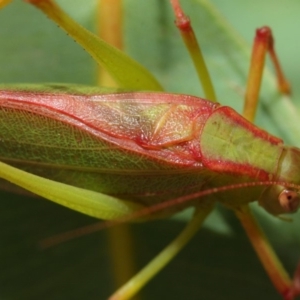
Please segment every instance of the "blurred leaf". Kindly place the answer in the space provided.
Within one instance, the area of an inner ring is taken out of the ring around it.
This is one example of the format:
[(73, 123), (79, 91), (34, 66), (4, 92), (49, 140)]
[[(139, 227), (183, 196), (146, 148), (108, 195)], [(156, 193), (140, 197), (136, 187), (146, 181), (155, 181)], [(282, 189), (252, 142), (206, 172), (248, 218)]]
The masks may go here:
[[(43, 238), (90, 223), (94, 220), (43, 200), (17, 196), (1, 192), (0, 197), (1, 246), (0, 251), (0, 299), (104, 299), (114, 289), (108, 260), (109, 253), (104, 232), (72, 241), (44, 251), (38, 250), (37, 243)], [(253, 299), (279, 299), (253, 252), (245, 235), (231, 212), (216, 212), (208, 221), (206, 226), (177, 258), (144, 289), (144, 299)], [(77, 45), (53, 24), (31, 6), (17, 1), (0, 12), (0, 77), (2, 83), (25, 82), (63, 82), (93, 84), (96, 69), (90, 57)], [(147, 1), (127, 0), (125, 6), (126, 20), (125, 33), (127, 51), (155, 74), (162, 83), (167, 91), (201, 95), (201, 89), (190, 61), (173, 24), (173, 18), (168, 1)], [(245, 48), (243, 40), (236, 37), (233, 31), (220, 31), (224, 26), (219, 18), (213, 19), (201, 6), (201, 1), (188, 0), (182, 2), (191, 18), (204, 49), (215, 83), (220, 102), (240, 109), (249, 60), (247, 56), (250, 48)], [(298, 112), (294, 108), (295, 116), (289, 117), (289, 107), (282, 105), (287, 99), (278, 99), (271, 74), (264, 80), (263, 103), (259, 111), (258, 121), (260, 125), (294, 145), (299, 144), (299, 123), (296, 119)], [(236, 2), (232, 0), (224, 2), (215, 0), (228, 15), (241, 32), (250, 26), (244, 20), (261, 13), (262, 8), (270, 6), (268, 12), (278, 11), (281, 17), (274, 18), (283, 26), (292, 24), (294, 29), (299, 21), (295, 12), (300, 10), (298, 1), (289, 0), (284, 2), (267, 0), (263, 4), (257, 0)], [(137, 239), (137, 260), (140, 268), (165, 246), (179, 231), (183, 225), (179, 222), (167, 220), (152, 223), (133, 225)], [(282, 222), (259, 212), (263, 225), (288, 269), (293, 270), (299, 257), (299, 218), (292, 224)], [(93, 28), (93, 13), (95, 1), (62, 0), (65, 9), (85, 27)], [(296, 32), (291, 29), (281, 29), (282, 37), (277, 39), (279, 48), (295, 48)], [(292, 74), (292, 82), (297, 82), (298, 73), (294, 72), (297, 56), (288, 54), (283, 63), (287, 74)], [(222, 230), (224, 219), (227, 223), (226, 230)], [(255, 22), (255, 26), (264, 25), (259, 22)], [(295, 125), (291, 129), (287, 121)], [(295, 99), (299, 94), (296, 86)], [(255, 29), (250, 27), (250, 36)], [(282, 114), (282, 118), (278, 119), (278, 112)]]

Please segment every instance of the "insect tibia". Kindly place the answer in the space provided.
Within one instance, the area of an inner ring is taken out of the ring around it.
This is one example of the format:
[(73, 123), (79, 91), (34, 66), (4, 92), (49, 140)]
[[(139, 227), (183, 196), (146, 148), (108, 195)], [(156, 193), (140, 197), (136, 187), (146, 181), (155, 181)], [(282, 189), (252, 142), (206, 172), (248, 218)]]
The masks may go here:
[(284, 75), (278, 59), (278, 57), (275, 51), (274, 44), (274, 39), (271, 28), (267, 26), (266, 26), (259, 28), (256, 32), (255, 43), (264, 44), (266, 48), (270, 55), (270, 56), (275, 68), (278, 82), (278, 87), (281, 93), (286, 94), (290, 94), (291, 92), (291, 88), (289, 83), (286, 79)]
[(205, 98), (213, 101), (217, 101), (216, 95), (214, 89), (210, 76), (210, 75), (203, 57), (202, 53), (201, 48), (197, 40), (192, 27), (189, 19), (184, 13), (180, 5), (178, 0), (172, 0), (171, 2), (176, 18), (176, 27), (180, 30), (181, 36), (190, 55), (195, 67), (197, 73), (204, 91)]
[(176, 23), (177, 28), (183, 31), (190, 31), (192, 30), (190, 21), (189, 17), (187, 17), (182, 9), (178, 0), (171, 0), (171, 3), (173, 7), (176, 19), (175, 23)]
[(244, 117), (253, 122), (257, 106), (262, 77), (265, 61), (266, 53), (268, 52), (274, 65), (276, 73), (278, 84), (278, 88), (281, 93), (286, 94), (290, 94), (290, 86), (284, 75), (274, 48), (274, 41), (271, 29), (265, 26), (256, 30), (256, 35), (254, 41), (250, 66), (245, 97), (244, 111), (243, 112)]
[(290, 288), (286, 291), (283, 296), (284, 300), (292, 300), (296, 298), (296, 297), (300, 295), (300, 262), (299, 262), (297, 267), (294, 273), (292, 284)]
[(152, 90), (159, 91), (163, 89), (150, 72), (143, 67), (124, 53), (100, 39), (94, 34), (84, 28), (68, 16), (54, 1), (48, 0), (28, 0), (28, 2), (32, 4), (44, 12), (46, 15), (63, 29), (79, 44), (93, 57), (95, 61), (105, 68), (118, 84), (120, 87), (133, 90)]

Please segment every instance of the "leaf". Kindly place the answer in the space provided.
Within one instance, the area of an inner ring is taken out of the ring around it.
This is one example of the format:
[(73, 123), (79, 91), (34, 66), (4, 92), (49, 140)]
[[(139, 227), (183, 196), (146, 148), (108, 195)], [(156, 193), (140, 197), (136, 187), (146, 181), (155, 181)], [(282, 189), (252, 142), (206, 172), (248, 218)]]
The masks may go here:
[[(114, 288), (110, 277), (109, 250), (106, 244), (105, 231), (60, 245), (54, 248), (42, 251), (36, 245), (43, 238), (90, 223), (94, 220), (41, 199), (21, 197), (6, 193), (0, 193), (1, 246), (0, 251), (0, 297), (6, 299), (105, 299)], [(231, 212), (225, 212), (221, 218), (214, 218), (221, 213), (217, 212), (208, 219), (208, 225), (200, 232), (186, 250), (146, 287), (143, 294), (149, 299), (211, 299), (279, 299), (252, 250), (243, 231)], [(77, 45), (53, 24), (31, 6), (16, 1), (0, 12), (0, 67), (0, 78), (3, 83), (24, 82), (62, 82), (93, 84), (95, 68), (91, 58)], [(169, 91), (202, 95), (195, 73), (173, 25), (173, 18), (168, 1), (160, 1), (161, 6), (157, 9), (151, 6), (159, 1), (127, 1), (125, 8), (127, 50), (137, 59), (152, 71)], [(231, 42), (216, 31), (219, 20), (209, 21), (207, 16), (201, 14), (201, 1), (181, 1), (192, 19), (201, 41), (207, 42), (210, 49), (205, 46), (204, 53), (209, 56), (209, 67), (214, 67), (213, 76), (216, 82), (219, 101), (226, 104), (234, 102), (234, 107), (240, 109), (248, 62), (244, 51), (238, 48), (235, 55), (227, 55)], [(256, 26), (263, 25), (253, 19), (264, 8), (268, 8), (268, 12), (279, 12), (276, 22), (297, 28), (296, 2), (291, 0), (280, 3), (268, 1), (253, 3), (231, 1), (219, 1), (239, 30), (246, 31), (246, 18), (252, 17)], [(146, 263), (178, 233), (183, 224), (169, 220), (133, 225), (134, 233), (137, 237), (137, 260), (140, 268)], [(289, 270), (293, 270), (299, 257), (299, 219), (292, 224), (269, 218), (261, 211), (263, 226)], [(284, 127), (289, 119), (297, 126), (297, 121), (284, 114), (281, 120), (276, 120), (271, 111), (284, 111), (273, 104), (261, 106), (258, 120), (260, 125), (279, 135), (295, 145), (300, 140), (293, 134), (286, 135)], [(67, 11), (86, 27), (92, 28), (95, 1), (66, 1), (61, 1)], [(280, 28), (284, 38), (276, 40), (281, 52), (283, 48), (298, 49), (293, 43), (298, 38), (292, 30)], [(283, 64), (286, 73), (292, 75), (292, 82), (299, 83), (294, 70), (298, 56), (289, 54)], [(265, 80), (264, 84), (266, 99), (270, 92), (268, 84)], [(228, 223), (225, 231), (222, 220)], [(299, 93), (296, 86), (295, 99)], [(289, 129), (297, 134), (298, 129)], [(254, 29), (250, 27), (250, 36)]]

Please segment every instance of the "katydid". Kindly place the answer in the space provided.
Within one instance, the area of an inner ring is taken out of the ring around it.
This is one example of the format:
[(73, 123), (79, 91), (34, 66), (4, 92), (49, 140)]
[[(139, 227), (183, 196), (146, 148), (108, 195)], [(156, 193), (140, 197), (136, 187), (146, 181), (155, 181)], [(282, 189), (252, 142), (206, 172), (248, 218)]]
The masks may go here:
[[(1, 102), (3, 126), (1, 133), (3, 161), (27, 171), (92, 191), (91, 192), (62, 185), (35, 177), (27, 173), (21, 173), (2, 164), (2, 177), (14, 182), (9, 173), (22, 174), (27, 181), (32, 180), (30, 188), (27, 183), (23, 186), (32, 191), (54, 200), (43, 184), (54, 189), (59, 187), (60, 196), (67, 205), (94, 216), (105, 218), (103, 207), (97, 208), (96, 198), (107, 201), (127, 200), (121, 202), (124, 208), (111, 208), (106, 218), (115, 218), (126, 213), (139, 210), (141, 206), (148, 206), (184, 195), (194, 194), (199, 190), (231, 184), (257, 181), (299, 183), (297, 168), (299, 157), (299, 149), (284, 147), (281, 140), (252, 125), (230, 108), (191, 96), (160, 93), (131, 92), (123, 93), (100, 89), (49, 86), (48, 92), (45, 87), (32, 87), (3, 88), (1, 94)], [(192, 204), (197, 207), (198, 213), (193, 222), (198, 226), (217, 200), (234, 209), (245, 224), (248, 214), (244, 204), (259, 199), (259, 203), (274, 215), (295, 211), (299, 204), (298, 194), (293, 190), (288, 190), (278, 185), (266, 187), (259, 186), (249, 189), (246, 196), (243, 190), (234, 190), (195, 200)], [(280, 293), (287, 294), (290, 283), (284, 274), (281, 279), (277, 275), (272, 279)], [(40, 5), (46, 5), (45, 10), (55, 18), (54, 9), (50, 1), (30, 1)], [(136, 89), (141, 88), (127, 81), (128, 73), (119, 79), (125, 88)], [(83, 32), (79, 39), (88, 50), (95, 51), (95, 45), (88, 44)], [(160, 88), (154, 79), (145, 79), (146, 83), (145, 89)], [(170, 215), (182, 207), (170, 208), (166, 211), (159, 212), (155, 217)], [(55, 166), (46, 171), (36, 167), (37, 163)], [(86, 201), (79, 199), (77, 203), (72, 203), (75, 194), (82, 194)], [(61, 162), (61, 154), (56, 155), (56, 149), (68, 149)], [(115, 54), (123, 62), (134, 68), (134, 64)], [(264, 263), (268, 263), (268, 246), (267, 253), (262, 254)], [(224, 131), (233, 137), (230, 141), (224, 139)], [(20, 140), (29, 147), (21, 151)], [(23, 151), (27, 152), (26, 162), (22, 162)], [(273, 265), (268, 273), (276, 273)], [(66, 169), (60, 170), (60, 165), (68, 165)], [(229, 149), (233, 151), (223, 153), (223, 149)], [(246, 116), (252, 120), (252, 113)], [(36, 137), (42, 138), (37, 144)], [(270, 263), (277, 261), (271, 257)], [(264, 155), (260, 161), (258, 155)], [(17, 128), (12, 131), (17, 121)], [(289, 202), (290, 196), (293, 202)]]

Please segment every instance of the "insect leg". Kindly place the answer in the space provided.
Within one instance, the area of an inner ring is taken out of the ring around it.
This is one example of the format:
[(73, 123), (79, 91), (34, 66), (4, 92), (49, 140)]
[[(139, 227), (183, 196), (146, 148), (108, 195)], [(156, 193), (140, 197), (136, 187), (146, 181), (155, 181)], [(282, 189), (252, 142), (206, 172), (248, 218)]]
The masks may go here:
[[(246, 118), (250, 121), (254, 120), (258, 99), (266, 53), (269, 52), (272, 61), (275, 67), (278, 84), (278, 88), (281, 93), (290, 94), (290, 86), (284, 76), (274, 49), (274, 42), (271, 30), (269, 27), (262, 27), (256, 31), (256, 34), (252, 51), (252, 55), (246, 91), (243, 115)], [(251, 242), (253, 247), (261, 261), (261, 262), (275, 287), (284, 297), (290, 293), (292, 293), (293, 285), (287, 273), (259, 225), (255, 219), (248, 205), (242, 205), (235, 213), (240, 220)]]
[(0, 9), (1, 9), (5, 6), (11, 2), (11, 0), (0, 0)]
[(99, 219), (103, 219), (107, 220), (120, 218), (121, 216), (132, 213), (136, 210), (141, 210), (143, 206), (126, 201), (122, 201), (114, 197), (88, 190), (76, 187), (51, 180), (29, 173), (6, 164), (0, 161), (0, 177), (25, 189), (33, 193), (51, 201), (79, 212)]
[(112, 295), (108, 300), (124, 300), (129, 299), (133, 296), (149, 281), (164, 267), (174, 258), (177, 254), (190, 240), (196, 233), (201, 226), (207, 215), (211, 212), (213, 206), (205, 208), (197, 209), (192, 219), (178, 237), (174, 240), (159, 254), (145, 267), (136, 275), (129, 281)]
[(274, 48), (274, 41), (271, 29), (267, 26), (257, 29), (252, 50), (252, 55), (250, 65), (246, 90), (244, 107), (243, 116), (250, 121), (253, 121), (255, 116), (258, 100), (259, 93), (262, 77), (263, 70), (265, 62), (265, 56), (268, 51), (275, 68), (278, 84), (278, 88), (281, 93), (288, 94), (290, 93), (290, 86), (284, 75)]
[[(124, 49), (123, 48), (123, 9), (122, 0), (100, 0), (98, 5), (97, 16), (97, 26), (98, 36), (106, 42), (120, 50)], [(98, 73), (99, 77), (98, 82), (100, 86), (118, 87), (115, 81), (104, 68), (99, 67)]]
[(278, 291), (283, 296), (287, 294), (291, 287), (292, 283), (286, 271), (277, 256), (262, 230), (254, 217), (248, 205), (244, 205), (235, 211), (237, 216), (242, 224), (253, 247), (270, 279), (275, 287)]
[(118, 84), (122, 88), (130, 90), (144, 90), (161, 91), (162, 87), (149, 71), (122, 52), (101, 40), (94, 34), (84, 28), (72, 19), (52, 0), (28, 0), (26, 1), (43, 11), (47, 16), (62, 28), (93, 57), (96, 62), (106, 69)]
[(215, 93), (211, 79), (201, 51), (200, 45), (199, 45), (193, 30), (190, 19), (186, 16), (180, 5), (179, 0), (171, 0), (171, 4), (173, 8), (176, 18), (175, 23), (178, 29), (180, 30), (181, 36), (190, 55), (192, 59), (204, 91), (204, 94), (207, 99), (213, 101), (217, 101)]

